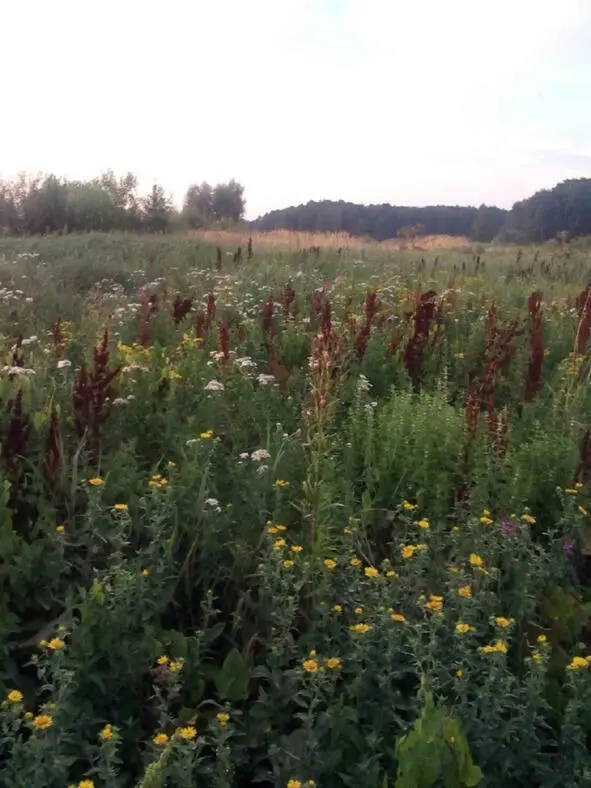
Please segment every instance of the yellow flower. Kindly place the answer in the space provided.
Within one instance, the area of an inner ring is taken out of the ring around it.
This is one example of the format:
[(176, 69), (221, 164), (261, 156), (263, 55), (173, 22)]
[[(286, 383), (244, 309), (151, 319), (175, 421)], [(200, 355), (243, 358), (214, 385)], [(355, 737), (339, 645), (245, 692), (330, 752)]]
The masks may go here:
[(514, 619), (508, 619), (504, 617), (496, 617), (495, 620), (495, 625), (501, 628), (506, 628), (510, 626), (510, 625), (514, 623)]
[(359, 606), (355, 608), (354, 609), (354, 613), (357, 615), (362, 615), (363, 613), (363, 608)]
[(278, 479), (274, 482), (274, 486), (277, 488), (283, 488), (289, 486), (289, 482), (282, 479)]
[(290, 568), (294, 566), (294, 562), (291, 560), (287, 560), (283, 561), (283, 567), (286, 568)]
[(465, 585), (467, 586), (462, 586), (458, 588), (458, 594), (462, 597), (467, 599), (471, 599), (472, 597), (472, 593), (471, 589), (469, 585)]
[(278, 531), (280, 531), (284, 532), (288, 530), (288, 526), (281, 524), (277, 524), (276, 527)]
[(567, 670), (576, 670), (589, 667), (590, 659), (585, 657), (575, 656), (567, 666)]
[(430, 595), (429, 600), (427, 601), (425, 606), (430, 610), (434, 612), (441, 612), (443, 608), (443, 597), (440, 596)]
[(386, 573), (386, 577), (391, 578), (396, 578), (398, 577), (397, 573), (393, 570), (388, 570)]
[(546, 643), (547, 641), (547, 636), (544, 634), (540, 634), (537, 638), (537, 642), (541, 644), (542, 643)]
[(507, 646), (505, 642), (501, 640), (497, 640), (495, 643), (485, 646), (479, 647), (478, 651), (485, 654), (500, 653), (507, 654)]
[(563, 491), (567, 494), (570, 495), (575, 495), (579, 492), (578, 491), (577, 489), (567, 488)]
[(579, 505), (578, 507), (578, 511), (583, 515), (585, 516), (587, 515), (587, 511), (583, 506)]
[(319, 666), (317, 661), (314, 659), (308, 659), (303, 662), (303, 667), (306, 672), (313, 673), (317, 671)]
[(543, 659), (541, 654), (537, 651), (532, 652), (532, 660), (537, 663), (541, 663)]
[(222, 726), (226, 726), (230, 719), (230, 715), (224, 712), (219, 712), (216, 716), (217, 719)]
[(7, 698), (8, 702), (16, 704), (22, 702), (24, 696), (19, 690), (13, 689), (8, 693)]
[(460, 352), (461, 353), (457, 353), (456, 356), (459, 360), (463, 360), (465, 356), (464, 353)]
[(493, 520), (489, 517), (485, 516), (481, 516), (483, 517), (480, 517), (480, 521), (483, 525), (487, 526), (493, 523)]
[(379, 575), (379, 571), (374, 567), (365, 567), (364, 572), (364, 573), (367, 578), (374, 578), (378, 576)]
[(41, 714), (34, 717), (33, 722), (34, 727), (39, 730), (45, 730), (51, 727), (53, 723), (53, 718), (46, 714)]
[(118, 503), (114, 505), (113, 509), (118, 512), (124, 512), (128, 511), (128, 504), (124, 503)]
[(78, 783), (78, 788), (94, 788), (94, 783), (92, 780), (88, 779), (84, 779)]
[(471, 626), (465, 623), (458, 622), (455, 627), (455, 629), (456, 633), (463, 634), (470, 632), (473, 628)]
[(59, 533), (64, 533), (65, 529), (65, 526), (63, 525), (60, 525), (56, 526), (56, 532)]
[(489, 510), (485, 508), (482, 513), (482, 516), (486, 517), (490, 517), (490, 512)]
[(33, 719), (33, 713), (31, 712), (26, 712), (24, 716), (26, 720), (30, 720)]
[(341, 613), (343, 608), (342, 607), (340, 604), (336, 604), (332, 606), (332, 611), (337, 613)]
[(167, 463), (167, 467), (172, 468), (176, 467), (177, 463), (173, 461), (168, 461)]
[(349, 626), (350, 631), (355, 632), (361, 634), (365, 634), (373, 628), (369, 625), (364, 623), (360, 623)]
[(197, 729), (193, 726), (182, 727), (182, 728), (178, 729), (178, 735), (181, 739), (186, 740), (193, 740), (197, 735)]
[(430, 528), (430, 524), (428, 519), (424, 518), (420, 520), (415, 522), (415, 524), (419, 527), (423, 529), (428, 529)]
[(169, 738), (166, 733), (160, 733), (155, 736), (154, 735), (153, 741), (155, 745), (160, 746), (164, 745), (168, 742)]
[(141, 575), (145, 577), (149, 575), (149, 570), (144, 568), (141, 572)]
[(401, 548), (401, 554), (404, 559), (407, 559), (412, 557), (417, 549), (415, 545), (403, 545)]
[(58, 638), (52, 638), (47, 644), (48, 648), (55, 651), (63, 649), (65, 647), (65, 643), (62, 639)]
[(286, 541), (285, 539), (280, 537), (274, 541), (274, 550), (279, 550), (286, 547), (287, 545)]
[(526, 513), (522, 515), (520, 519), (524, 522), (528, 524), (535, 524), (537, 519), (528, 513)]
[(200, 434), (200, 438), (206, 440), (211, 439), (214, 435), (214, 431), (210, 429), (201, 433)]
[(157, 658), (157, 664), (163, 666), (163, 665), (167, 665), (169, 663), (169, 659), (167, 655), (163, 655)]
[(427, 550), (427, 545), (423, 543), (420, 543), (415, 546), (417, 552), (423, 552)]
[(290, 779), (287, 784), (287, 788), (302, 788), (302, 782), (299, 780), (294, 779)]
[(575, 488), (577, 489), (581, 489), (584, 486), (583, 483), (580, 482), (576, 482), (575, 484)]
[(416, 510), (416, 504), (413, 504), (406, 500), (402, 501), (402, 506), (404, 510), (409, 512), (414, 510), (415, 508)]
[(94, 477), (88, 480), (90, 485), (97, 487), (103, 485), (104, 483), (103, 479), (99, 477)]
[(349, 563), (352, 567), (356, 567), (360, 565), (361, 564), (361, 560), (355, 556), (351, 558)]
[(290, 547), (291, 551), (295, 553), (299, 553), (303, 551), (303, 547), (300, 545), (295, 544)]
[(337, 564), (336, 563), (333, 559), (326, 559), (322, 562), (327, 569), (331, 570), (335, 569)]
[(456, 672), (456, 676), (459, 678), (462, 678), (463, 675), (463, 671), (460, 669), (459, 668)]
[(174, 660), (170, 662), (169, 666), (169, 670), (173, 673), (177, 673), (181, 671), (183, 667), (184, 663), (184, 660), (180, 659), (178, 660)]
[(406, 618), (403, 614), (399, 613), (392, 612), (390, 615), (391, 615), (391, 619), (396, 622), (402, 623), (406, 623), (407, 619)]
[(484, 562), (482, 558), (477, 554), (473, 553), (471, 553), (469, 559), (470, 564), (475, 567), (479, 568), (484, 566)]
[(103, 741), (108, 741), (113, 739), (113, 732), (111, 724), (106, 724), (99, 734), (99, 738)]
[(278, 529), (277, 528), (273, 526), (269, 526), (267, 529), (267, 532), (272, 535), (276, 535), (278, 533)]
[(340, 658), (336, 657), (332, 657), (328, 659), (326, 664), (328, 668), (332, 670), (340, 668), (342, 665), (342, 661)]

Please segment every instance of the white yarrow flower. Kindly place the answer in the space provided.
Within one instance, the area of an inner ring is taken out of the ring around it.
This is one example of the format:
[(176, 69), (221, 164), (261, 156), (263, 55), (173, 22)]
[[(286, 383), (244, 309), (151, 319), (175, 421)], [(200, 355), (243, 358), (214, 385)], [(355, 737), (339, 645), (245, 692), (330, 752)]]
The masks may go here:
[(225, 387), (223, 383), (214, 379), (208, 382), (204, 389), (204, 390), (209, 391), (224, 391)]
[(66, 369), (72, 366), (72, 362), (70, 360), (66, 359), (62, 359), (57, 361), (57, 369), (61, 370), (62, 369)]
[(265, 459), (270, 459), (271, 455), (266, 449), (258, 449), (254, 451), (250, 456), (253, 461), (259, 462)]

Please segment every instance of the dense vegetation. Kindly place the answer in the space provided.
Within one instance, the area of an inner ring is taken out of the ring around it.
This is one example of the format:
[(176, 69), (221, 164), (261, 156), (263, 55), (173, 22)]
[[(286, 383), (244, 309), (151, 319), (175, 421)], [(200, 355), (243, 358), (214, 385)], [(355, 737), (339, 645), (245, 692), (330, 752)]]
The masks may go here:
[(551, 190), (542, 190), (531, 197), (515, 204), (510, 211), (483, 205), (478, 208), (455, 206), (399, 207), (385, 204), (368, 206), (332, 201), (313, 202), (270, 212), (256, 221), (253, 226), (261, 230), (286, 229), (304, 231), (344, 231), (355, 235), (368, 236), (381, 241), (398, 235), (443, 234), (455, 236), (466, 236), (475, 241), (488, 242), (499, 236), (503, 240), (521, 243), (538, 242), (554, 238), (559, 232), (577, 236), (591, 234), (591, 179), (582, 178), (564, 181)]
[(589, 557), (591, 553), (591, 255), (573, 244), (518, 253), (500, 247), (482, 257), (469, 251), (438, 255), (368, 251), (260, 252), (239, 259), (173, 236), (93, 235), (0, 240), (0, 400), (0, 788), (249, 786), (255, 783), (283, 788), (516, 786), (550, 788), (591, 784), (591, 714)]
[(16, 181), (0, 180), (0, 233), (19, 236), (50, 233), (124, 230), (129, 231), (145, 231), (163, 233), (173, 229), (201, 227), (209, 223), (223, 221), (238, 222), (245, 212), (244, 187), (232, 179), (228, 184), (211, 185), (206, 182), (188, 187), (184, 200), (182, 211), (178, 212), (162, 186), (155, 184), (147, 195), (139, 196), (137, 180), (131, 172), (118, 179), (111, 170), (99, 177), (89, 181), (70, 181), (53, 175), (32, 177), (21, 175)]

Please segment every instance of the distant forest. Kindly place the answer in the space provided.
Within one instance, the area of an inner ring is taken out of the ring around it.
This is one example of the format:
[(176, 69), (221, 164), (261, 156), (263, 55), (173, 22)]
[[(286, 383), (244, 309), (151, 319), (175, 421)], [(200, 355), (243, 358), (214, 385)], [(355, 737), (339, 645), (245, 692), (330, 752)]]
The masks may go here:
[(346, 232), (352, 235), (370, 237), (380, 241), (390, 238), (441, 234), (455, 236), (466, 236), (476, 242), (487, 242), (497, 239), (501, 241), (518, 243), (539, 242), (551, 239), (562, 233), (572, 236), (591, 235), (591, 178), (564, 180), (552, 189), (539, 191), (529, 198), (514, 204), (511, 211), (484, 205), (479, 207), (449, 206), (403, 207), (386, 204), (374, 205), (362, 205), (340, 201), (320, 201), (269, 212), (252, 223), (257, 230), (270, 230), (281, 229), (317, 232)]

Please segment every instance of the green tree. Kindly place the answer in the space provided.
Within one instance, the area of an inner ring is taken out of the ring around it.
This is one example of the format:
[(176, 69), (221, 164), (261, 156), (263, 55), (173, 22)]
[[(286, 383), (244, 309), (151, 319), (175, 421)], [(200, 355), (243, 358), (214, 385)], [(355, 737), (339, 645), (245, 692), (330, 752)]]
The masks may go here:
[(173, 213), (173, 207), (171, 199), (166, 195), (162, 186), (154, 184), (149, 194), (141, 200), (141, 214), (143, 226), (149, 231), (154, 232), (164, 233), (168, 230)]
[(232, 178), (227, 184), (217, 184), (213, 191), (212, 206), (212, 215), (217, 221), (227, 219), (237, 222), (243, 217), (245, 209), (244, 191), (244, 187)]

